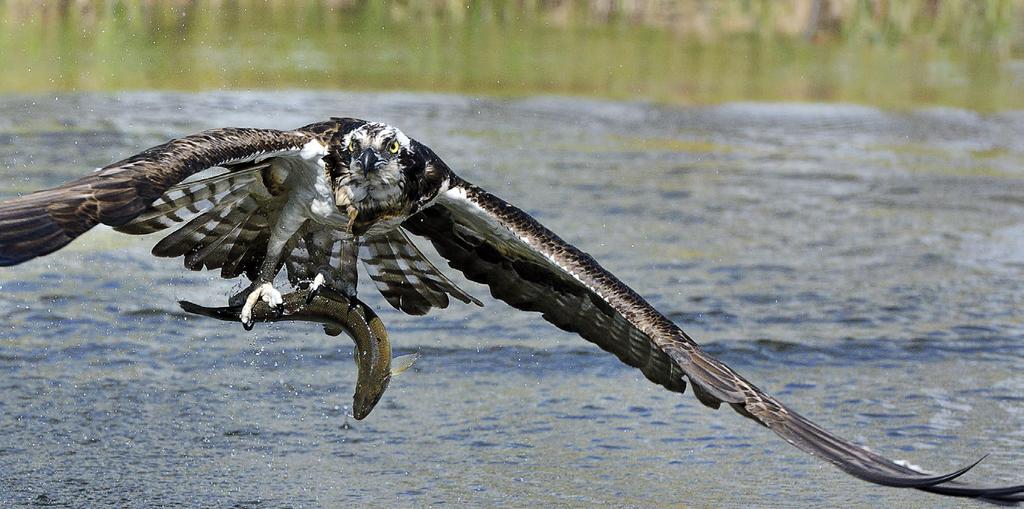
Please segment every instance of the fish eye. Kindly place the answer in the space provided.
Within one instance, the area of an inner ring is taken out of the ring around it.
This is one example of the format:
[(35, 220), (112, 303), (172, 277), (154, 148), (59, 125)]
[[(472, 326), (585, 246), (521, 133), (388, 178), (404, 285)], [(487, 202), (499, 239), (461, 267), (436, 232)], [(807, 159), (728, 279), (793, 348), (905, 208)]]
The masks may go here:
[(388, 147), (389, 152), (393, 154), (397, 154), (399, 152), (400, 146), (399, 142), (396, 140), (392, 140)]

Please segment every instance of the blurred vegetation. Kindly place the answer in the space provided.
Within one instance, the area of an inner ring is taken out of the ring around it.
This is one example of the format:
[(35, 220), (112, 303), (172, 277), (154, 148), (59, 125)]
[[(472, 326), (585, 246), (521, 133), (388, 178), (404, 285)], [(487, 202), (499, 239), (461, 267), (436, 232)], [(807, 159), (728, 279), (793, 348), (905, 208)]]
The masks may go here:
[(371, 0), (72, 0), (56, 1), (0, 0), (0, 92), (166, 89), (334, 88), (362, 90), (415, 90), (497, 95), (564, 94), (694, 104), (741, 100), (772, 101), (848, 101), (893, 108), (945, 105), (992, 111), (1024, 107), (1024, 0), (497, 0), (493, 2), (442, 0), (380, 2)]

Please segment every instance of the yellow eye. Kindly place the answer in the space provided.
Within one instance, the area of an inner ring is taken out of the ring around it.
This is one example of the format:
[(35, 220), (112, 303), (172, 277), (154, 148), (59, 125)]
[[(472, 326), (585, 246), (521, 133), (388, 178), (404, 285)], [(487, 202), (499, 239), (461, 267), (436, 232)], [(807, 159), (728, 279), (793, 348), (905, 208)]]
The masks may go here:
[(389, 145), (388, 148), (389, 152), (393, 154), (397, 154), (399, 152), (400, 146), (399, 142), (397, 140), (393, 140)]
[(354, 152), (355, 150), (355, 143), (353, 139), (350, 139), (348, 142), (347, 147), (346, 147), (349, 152)]

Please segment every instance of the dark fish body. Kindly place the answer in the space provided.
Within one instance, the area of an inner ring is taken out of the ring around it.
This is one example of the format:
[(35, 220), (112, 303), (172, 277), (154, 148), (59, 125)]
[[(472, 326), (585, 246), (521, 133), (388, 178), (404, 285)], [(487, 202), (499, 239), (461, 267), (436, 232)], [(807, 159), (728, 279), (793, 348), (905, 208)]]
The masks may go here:
[[(365, 418), (380, 400), (388, 385), (392, 374), (392, 354), (387, 332), (382, 321), (370, 307), (357, 299), (351, 299), (335, 292), (320, 292), (307, 303), (308, 290), (299, 290), (283, 296), (283, 312), (279, 314), (273, 307), (261, 300), (253, 309), (252, 318), (257, 322), (300, 321), (322, 323), (326, 333), (335, 336), (345, 333), (355, 342), (355, 357), (358, 369), (357, 381), (353, 398), (353, 416), (358, 420)], [(241, 306), (211, 308), (181, 300), (180, 306), (188, 312), (227, 321), (238, 321)]]

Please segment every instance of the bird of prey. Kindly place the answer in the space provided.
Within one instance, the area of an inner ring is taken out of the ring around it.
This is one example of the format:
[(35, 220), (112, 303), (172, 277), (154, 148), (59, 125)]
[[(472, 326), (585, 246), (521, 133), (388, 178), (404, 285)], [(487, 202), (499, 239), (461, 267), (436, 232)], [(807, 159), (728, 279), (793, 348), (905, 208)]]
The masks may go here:
[[(426, 237), (448, 264), (471, 280), (488, 286), (492, 295), (518, 309), (542, 313), (543, 318), (600, 346), (666, 389), (682, 393), (689, 384), (698, 401), (714, 409), (724, 404), (769, 429), (794, 446), (870, 483), (1004, 503), (1024, 502), (1024, 485), (996, 488), (975, 487), (956, 479), (975, 465), (944, 475), (931, 475), (898, 463), (827, 431), (786, 406), (707, 353), (691, 337), (583, 251), (564, 241), (525, 212), (460, 178), (429, 149), (388, 126), (351, 119), (336, 119), (287, 132), (250, 129), (222, 129), (174, 140), (59, 187), (0, 203), (0, 264), (12, 265), (60, 248), (96, 224), (105, 223), (129, 233), (149, 233), (188, 221), (154, 247), (158, 256), (184, 256), (187, 268), (220, 268), (224, 277), (246, 274), (254, 283), (238, 300), (275, 302), (274, 291), (266, 288), (283, 262), (292, 282), (330, 277), (334, 283), (354, 288), (354, 254), (356, 250), (390, 305), (415, 315), (448, 305), (448, 296), (477, 303), (429, 263), (404, 232)], [(182, 180), (214, 165), (224, 169), (211, 177)]]
[(0, 203), (0, 266), (16, 264), (56, 251), (99, 223), (128, 234), (149, 234), (187, 221), (155, 246), (152, 254), (163, 257), (184, 257), (185, 266), (193, 270), (220, 269), (222, 277), (233, 278), (245, 273), (252, 283), (248, 288), (231, 299), (231, 304), (243, 304), (240, 317), (247, 329), (252, 327), (252, 307), (261, 300), (282, 309), (282, 296), (272, 283), (283, 265), (291, 282), (310, 281), (314, 292), (323, 284), (334, 284), (348, 296), (355, 296), (358, 257), (362, 259), (376, 285), (391, 304), (410, 314), (425, 314), (431, 307), (447, 308), (450, 296), (480, 305), (435, 268), (398, 227), (406, 218), (435, 199), (447, 183), (448, 168), (430, 149), (390, 125), (349, 118), (335, 118), (289, 131), (246, 128), (217, 129), (169, 141), (60, 186)]

